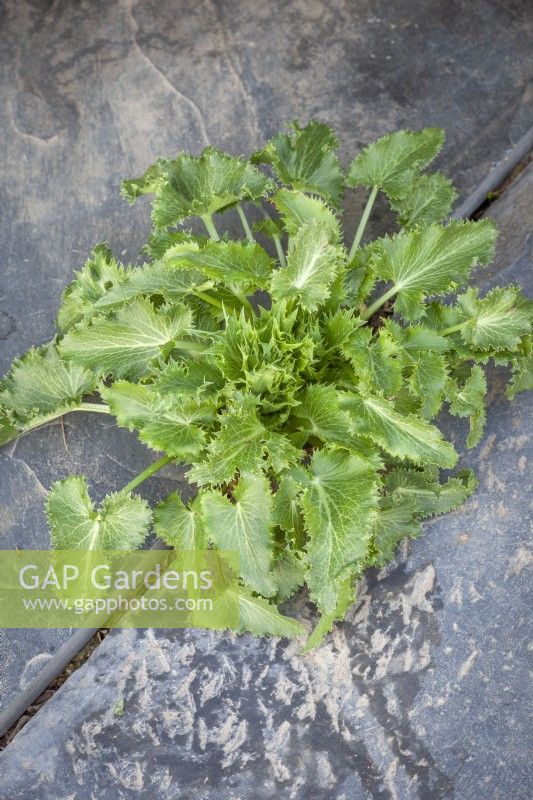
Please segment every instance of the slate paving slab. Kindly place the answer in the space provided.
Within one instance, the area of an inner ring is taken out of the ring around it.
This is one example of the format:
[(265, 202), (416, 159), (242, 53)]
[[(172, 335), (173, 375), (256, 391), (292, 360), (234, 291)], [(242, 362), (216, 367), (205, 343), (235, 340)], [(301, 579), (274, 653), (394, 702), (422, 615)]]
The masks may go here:
[[(527, 30), (531, 12), (527, 2), (457, 1), (444, 5), (438, 0), (292, 2), (251, 0), (244, 4), (207, 0), (193, 4), (168, 0), (74, 3), (7, 0), (3, 5), (0, 56), (1, 125), (4, 132), (4, 162), (0, 184), (3, 212), (0, 224), (0, 372), (31, 345), (51, 339), (60, 293), (95, 242), (107, 239), (125, 260), (135, 259), (149, 223), (145, 205), (130, 209), (117, 195), (121, 178), (139, 172), (156, 156), (183, 148), (197, 152), (210, 141), (237, 153), (256, 148), (287, 119), (316, 116), (335, 125), (341, 136), (344, 161), (366, 142), (390, 129), (435, 124), (445, 126), (449, 139), (441, 160), (464, 197), (524, 134), (533, 122), (529, 101), (530, 51)], [(65, 437), (58, 422), (0, 451), (0, 547), (47, 547), (50, 541), (42, 511), (43, 494), (54, 480), (79, 471), (87, 474), (96, 498), (121, 487), (150, 458), (134, 438), (103, 420), (73, 415), (64, 420)], [(0, 712), (6, 709), (71, 633), (66, 631), (0, 632)], [(162, 496), (176, 482), (164, 476), (145, 488), (150, 501)], [(356, 194), (347, 209), (353, 219), (360, 211), (362, 197)]]
[[(528, 547), (530, 525), (531, 395), (519, 395), (513, 403), (506, 401), (501, 370), (491, 372), (487, 429), (481, 445), (463, 455), (461, 466), (472, 466), (479, 476), (479, 489), (462, 509), (425, 524), (426, 533), (385, 570), (368, 576), (357, 604), (320, 649), (302, 657), (299, 643), (201, 631), (114, 631), (0, 754), (0, 797), (92, 800), (97, 797), (220, 800), (377, 800), (529, 800), (533, 791), (527, 700), (531, 551)], [(495, 268), (477, 278), (483, 288), (502, 276), (531, 290), (532, 240), (528, 213), (533, 197), (533, 164), (489, 211), (502, 228)], [(310, 623), (310, 611), (302, 596), (291, 610)], [(455, 422), (449, 427), (458, 448), (463, 450), (464, 432)]]

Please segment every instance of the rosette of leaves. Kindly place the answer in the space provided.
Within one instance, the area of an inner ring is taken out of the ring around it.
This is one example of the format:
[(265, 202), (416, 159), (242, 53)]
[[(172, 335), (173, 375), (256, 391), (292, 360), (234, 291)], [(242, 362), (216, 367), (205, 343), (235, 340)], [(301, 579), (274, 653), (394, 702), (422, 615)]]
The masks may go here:
[[(490, 263), (497, 233), (491, 221), (447, 221), (455, 194), (450, 182), (438, 173), (423, 173), (443, 144), (442, 130), (391, 133), (363, 150), (344, 174), (337, 156), (338, 141), (329, 127), (314, 121), (303, 128), (294, 123), (249, 159), (232, 157), (210, 147), (197, 157), (184, 154), (156, 162), (142, 177), (123, 184), (128, 200), (151, 195), (154, 227), (145, 249), (146, 261), (134, 267), (118, 263), (106, 246), (98, 246), (63, 295), (56, 340), (17, 359), (0, 387), (0, 436), (3, 443), (53, 418), (75, 410), (108, 413), (161, 456), (127, 486), (95, 508), (83, 477), (69, 477), (53, 486), (46, 505), (55, 547), (128, 548), (142, 544), (151, 527), (168, 545), (189, 550), (209, 547), (238, 551), (240, 563), (240, 630), (287, 636), (301, 634), (302, 626), (277, 608), (304, 585), (322, 616), (307, 645), (313, 647), (354, 601), (356, 581), (367, 566), (381, 566), (393, 557), (399, 541), (420, 535), (422, 519), (458, 507), (476, 487), (473, 474), (464, 470), (441, 481), (439, 471), (454, 469), (459, 455), (438, 428), (440, 410), (469, 419), (468, 447), (477, 445), (484, 431), (485, 366), (490, 360), (510, 366), (509, 396), (531, 387), (531, 308), (517, 287), (495, 288), (483, 297), (467, 285), (473, 268)], [(173, 460), (186, 463), (188, 480), (198, 488), (195, 499), (187, 506), (175, 491), (152, 511), (133, 490), (156, 470)], [(397, 228), (385, 237), (363, 245), (364, 233), (378, 192), (384, 193), (397, 217)], [(344, 193), (362, 186), (369, 196), (353, 240), (343, 231), (340, 208)], [(234, 208), (244, 227), (242, 240), (224, 235), (225, 213)], [(195, 216), (203, 220), (206, 235), (195, 235), (182, 226)], [(246, 212), (260, 206), (266, 221), (251, 227)]]

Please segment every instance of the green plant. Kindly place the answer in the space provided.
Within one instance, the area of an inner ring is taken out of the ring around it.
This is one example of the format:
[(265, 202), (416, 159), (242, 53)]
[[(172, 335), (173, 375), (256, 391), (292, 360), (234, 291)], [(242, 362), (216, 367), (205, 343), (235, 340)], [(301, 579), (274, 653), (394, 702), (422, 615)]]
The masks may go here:
[[(294, 635), (302, 630), (297, 622), (279, 613), (276, 606), (305, 584), (323, 616), (308, 643), (314, 645), (353, 602), (356, 579), (368, 565), (382, 565), (392, 558), (399, 540), (420, 535), (422, 518), (456, 508), (475, 488), (473, 473), (465, 470), (440, 482), (439, 468), (452, 469), (459, 456), (433, 421), (442, 408), (470, 420), (467, 446), (477, 445), (483, 433), (486, 384), (483, 366), (491, 359), (512, 368), (508, 396), (531, 386), (531, 317), (527, 301), (516, 287), (495, 288), (481, 299), (472, 287), (449, 299), (466, 284), (473, 267), (490, 262), (497, 232), (490, 220), (444, 222), (456, 194), (443, 175), (422, 173), (444, 143), (439, 129), (389, 134), (361, 152), (344, 175), (337, 157), (337, 140), (329, 128), (313, 120), (303, 129), (295, 123), (249, 159), (236, 158), (209, 147), (198, 158), (181, 153), (175, 160), (158, 160), (141, 178), (124, 182), (123, 193), (131, 203), (144, 194), (153, 195), (153, 231), (145, 248), (146, 264), (129, 268), (118, 263), (105, 245), (99, 245), (63, 295), (55, 340), (16, 361), (1, 386), (0, 443), (73, 410), (111, 413), (150, 448), (164, 454), (120, 492), (108, 496), (96, 511), (82, 477), (70, 477), (53, 485), (46, 504), (55, 547), (130, 549), (143, 543), (153, 519), (145, 501), (130, 492), (172, 459), (189, 464), (188, 478), (200, 491), (188, 507), (175, 492), (154, 510), (155, 532), (171, 545), (187, 549), (211, 546), (240, 551), (241, 627), (259, 633)], [(371, 191), (353, 242), (344, 247), (339, 212), (344, 191), (363, 185)], [(399, 222), (399, 232), (361, 245), (377, 193), (385, 194)], [(243, 224), (244, 241), (219, 234), (222, 215), (235, 208)], [(207, 236), (196, 235), (182, 227), (192, 216), (202, 219)], [(243, 204), (263, 210), (264, 219), (250, 227)]]

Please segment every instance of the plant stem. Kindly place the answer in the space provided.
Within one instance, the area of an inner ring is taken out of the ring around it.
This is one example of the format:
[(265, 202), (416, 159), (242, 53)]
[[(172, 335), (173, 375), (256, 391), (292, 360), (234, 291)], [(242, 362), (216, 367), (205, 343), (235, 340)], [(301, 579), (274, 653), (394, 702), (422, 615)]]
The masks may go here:
[(349, 261), (352, 260), (359, 245), (363, 235), (371, 212), (379, 190), (377, 185), (373, 187), (369, 196), (362, 216), (357, 229), (349, 254)]
[(26, 433), (63, 416), (67, 413), (78, 411), (87, 411), (110, 414), (111, 412), (108, 405), (104, 404), (99, 404), (86, 402), (82, 402), (78, 406), (58, 412), (54, 412), (28, 423), (20, 432), (20, 434)]
[(462, 322), (448, 328), (444, 329), (444, 330), (439, 332), (439, 335), (444, 336), (446, 336), (454, 333), (459, 331), (463, 328), (466, 323), (467, 322)]
[(361, 314), (361, 319), (367, 320), (383, 305), (392, 297), (396, 294), (398, 290), (396, 286), (393, 286), (366, 309), (366, 311)]
[(202, 220), (207, 230), (209, 235), (214, 241), (219, 241), (220, 238), (216, 229), (213, 219), (212, 215), (208, 214), (210, 215), (205, 215), (201, 217)]
[(242, 207), (241, 203), (238, 203), (236, 207), (248, 241), (253, 244), (255, 240), (251, 230), (247, 219), (244, 211)]
[(273, 237), (279, 261), (281, 266), (284, 267), (286, 266), (286, 261), (280, 237), (276, 233)]
[(175, 456), (166, 455), (154, 462), (131, 481), (121, 490), (120, 494), (127, 494), (132, 491), (143, 482), (149, 478), (167, 464), (174, 460)]
[(93, 412), (110, 414), (111, 412), (109, 407), (107, 404), (103, 404), (87, 402), (82, 402), (79, 407), (72, 410), (77, 410)]
[(195, 293), (197, 297), (203, 300), (209, 304), (223, 311), (223, 305), (220, 301), (208, 294), (204, 292), (197, 291)]

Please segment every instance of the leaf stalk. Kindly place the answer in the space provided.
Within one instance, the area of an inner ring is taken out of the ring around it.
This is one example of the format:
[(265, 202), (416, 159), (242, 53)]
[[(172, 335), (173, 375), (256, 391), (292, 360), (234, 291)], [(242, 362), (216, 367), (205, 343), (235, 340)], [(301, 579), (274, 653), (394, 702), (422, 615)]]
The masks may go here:
[(366, 227), (379, 190), (378, 186), (376, 184), (372, 189), (367, 201), (364, 211), (358, 226), (349, 254), (348, 261), (352, 260), (358, 248)]
[(120, 491), (120, 494), (127, 494), (132, 491), (149, 478), (169, 463), (174, 460), (174, 456), (165, 455), (153, 463), (134, 478)]

